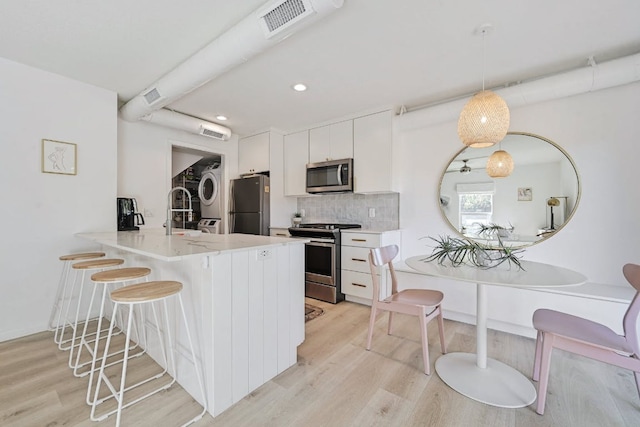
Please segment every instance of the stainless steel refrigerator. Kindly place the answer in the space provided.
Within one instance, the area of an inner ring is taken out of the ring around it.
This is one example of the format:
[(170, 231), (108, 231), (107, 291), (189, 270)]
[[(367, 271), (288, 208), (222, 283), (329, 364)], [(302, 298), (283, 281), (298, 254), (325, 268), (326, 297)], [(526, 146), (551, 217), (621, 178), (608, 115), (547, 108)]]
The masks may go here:
[(254, 176), (233, 180), (231, 181), (230, 196), (230, 202), (229, 225), (230, 233), (236, 233), (260, 235), (269, 235), (270, 211), (270, 190), (269, 177), (261, 175), (254, 175)]

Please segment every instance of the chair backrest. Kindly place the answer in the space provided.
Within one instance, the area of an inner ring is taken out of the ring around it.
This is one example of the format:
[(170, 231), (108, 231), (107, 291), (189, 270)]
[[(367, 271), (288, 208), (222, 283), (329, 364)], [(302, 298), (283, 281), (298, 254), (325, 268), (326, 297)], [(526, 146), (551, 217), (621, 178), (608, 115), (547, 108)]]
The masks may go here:
[(397, 245), (391, 245), (383, 247), (370, 249), (369, 260), (373, 286), (373, 301), (379, 301), (380, 291), (379, 278), (376, 269), (378, 267), (388, 264), (392, 281), (392, 294), (397, 292), (397, 281), (392, 261), (397, 256), (399, 249)]
[(630, 304), (624, 316), (623, 323), (623, 327), (626, 339), (638, 357), (640, 357), (640, 339), (638, 327), (638, 322), (640, 315), (640, 265), (632, 264), (626, 264), (623, 268), (623, 273), (626, 279), (636, 290), (636, 294)]

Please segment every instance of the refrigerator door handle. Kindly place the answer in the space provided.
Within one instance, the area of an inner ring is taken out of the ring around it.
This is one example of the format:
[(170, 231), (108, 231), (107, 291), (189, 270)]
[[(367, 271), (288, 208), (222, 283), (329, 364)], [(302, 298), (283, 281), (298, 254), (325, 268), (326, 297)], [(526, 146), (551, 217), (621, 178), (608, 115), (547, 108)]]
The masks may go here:
[(342, 164), (339, 164), (337, 170), (337, 177), (338, 185), (341, 186), (343, 185), (342, 178)]

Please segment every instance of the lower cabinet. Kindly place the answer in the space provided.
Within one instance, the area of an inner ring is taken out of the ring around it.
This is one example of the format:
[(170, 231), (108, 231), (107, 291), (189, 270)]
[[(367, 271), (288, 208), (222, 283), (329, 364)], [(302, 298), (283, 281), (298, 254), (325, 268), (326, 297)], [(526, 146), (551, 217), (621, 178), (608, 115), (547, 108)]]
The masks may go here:
[[(395, 244), (400, 246), (401, 240), (401, 234), (399, 230), (381, 232), (377, 231), (356, 231), (342, 230), (341, 235), (341, 286), (346, 300), (370, 305), (373, 295), (373, 283), (368, 258), (370, 249)], [(391, 285), (387, 280), (387, 275), (384, 267), (377, 267), (375, 271), (380, 279), (380, 298), (385, 298), (391, 294)], [(400, 254), (395, 261), (401, 262)]]

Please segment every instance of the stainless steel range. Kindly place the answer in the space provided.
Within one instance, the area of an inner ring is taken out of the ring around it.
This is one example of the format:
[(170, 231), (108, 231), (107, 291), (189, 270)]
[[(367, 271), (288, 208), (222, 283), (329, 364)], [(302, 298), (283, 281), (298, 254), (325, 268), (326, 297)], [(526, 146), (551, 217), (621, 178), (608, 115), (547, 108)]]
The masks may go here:
[(307, 238), (312, 240), (305, 244), (305, 296), (332, 303), (336, 303), (344, 300), (344, 295), (341, 291), (341, 279), (340, 275), (341, 265), (340, 243), (341, 229), (362, 228), (360, 224), (311, 223), (289, 228), (290, 236)]

